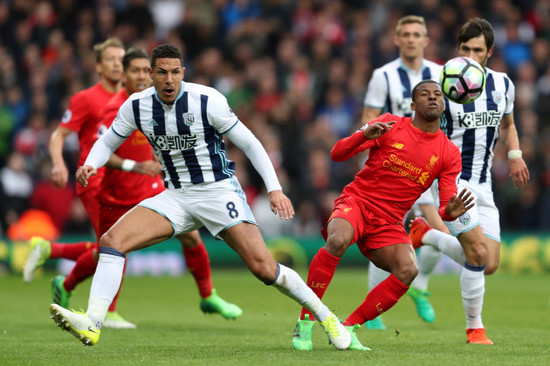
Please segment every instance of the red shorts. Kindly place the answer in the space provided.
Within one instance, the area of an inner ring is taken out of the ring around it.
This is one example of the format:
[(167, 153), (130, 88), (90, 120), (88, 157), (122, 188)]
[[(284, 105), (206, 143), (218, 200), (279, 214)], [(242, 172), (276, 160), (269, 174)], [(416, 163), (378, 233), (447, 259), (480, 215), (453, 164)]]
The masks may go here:
[(99, 231), (98, 236), (100, 237), (112, 227), (118, 220), (121, 217), (127, 212), (134, 207), (133, 205), (129, 206), (112, 206), (108, 205), (100, 204), (100, 214)]
[(370, 258), (370, 251), (395, 244), (411, 243), (410, 239), (405, 230), (401, 222), (391, 222), (378, 216), (367, 208), (362, 202), (351, 196), (340, 196), (335, 202), (335, 207), (330, 218), (322, 230), (322, 235), (326, 241), (327, 235), (327, 230), (328, 222), (337, 217), (348, 221), (353, 227), (355, 232), (351, 244), (356, 242), (361, 252), (365, 257)]
[(99, 186), (90, 186), (86, 190), (79, 192), (79, 197), (84, 207), (96, 233), (99, 234), (99, 226), (100, 208), (100, 204), (97, 198), (99, 193)]

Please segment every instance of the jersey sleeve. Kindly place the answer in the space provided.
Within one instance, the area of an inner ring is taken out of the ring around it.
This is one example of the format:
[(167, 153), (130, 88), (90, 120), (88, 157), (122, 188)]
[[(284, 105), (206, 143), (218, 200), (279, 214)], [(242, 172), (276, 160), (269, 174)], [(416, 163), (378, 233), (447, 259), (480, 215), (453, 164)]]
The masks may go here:
[(457, 147), (449, 141), (449, 158), (443, 168), (439, 176), (438, 189), (439, 187), (439, 198), (440, 202), (439, 213), (444, 221), (452, 221), (456, 219), (446, 213), (446, 206), (452, 196), (457, 193), (457, 181), (462, 165), (460, 153)]
[(129, 98), (123, 103), (115, 117), (112, 123), (111, 128), (115, 134), (123, 138), (128, 138), (137, 128), (134, 114), (132, 106), (132, 98)]
[(381, 141), (384, 139), (387, 133), (380, 137), (374, 140), (366, 139), (363, 134), (363, 130), (371, 124), (375, 122), (382, 122), (399, 121), (399, 118), (389, 113), (385, 113), (380, 116), (369, 123), (364, 125), (362, 128), (350, 136), (342, 139), (337, 142), (331, 151), (331, 158), (335, 161), (343, 161), (347, 160), (361, 152), (362, 152), (375, 146), (379, 146)]
[(507, 91), (506, 92), (506, 105), (504, 110), (504, 114), (507, 115), (513, 113), (515, 96), (515, 87), (513, 83), (510, 79), (506, 79), (509, 81), (509, 86)]
[(223, 134), (230, 130), (238, 122), (238, 118), (229, 106), (226, 97), (219, 92), (213, 89), (214, 91), (210, 96), (211, 101), (209, 101), (207, 109), (208, 117), (211, 125), (219, 132)]
[(367, 92), (365, 96), (364, 103), (364, 107), (367, 107), (379, 109), (383, 109), (385, 105), (388, 93), (388, 86), (386, 78), (383, 71), (380, 69), (376, 69), (373, 74), (369, 82)]
[(85, 98), (84, 94), (81, 92), (77, 93), (70, 98), (69, 106), (65, 111), (62, 118), (61, 122), (61, 126), (65, 127), (76, 132), (79, 132), (86, 121), (89, 114), (88, 111), (88, 105)]

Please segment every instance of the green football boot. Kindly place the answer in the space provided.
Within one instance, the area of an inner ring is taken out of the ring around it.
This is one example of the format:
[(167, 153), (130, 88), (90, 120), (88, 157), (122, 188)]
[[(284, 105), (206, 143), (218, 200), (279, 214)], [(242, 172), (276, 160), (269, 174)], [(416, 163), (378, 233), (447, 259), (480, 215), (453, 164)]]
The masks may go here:
[(306, 314), (303, 320), (298, 319), (297, 323), (294, 330), (292, 342), (292, 345), (295, 350), (307, 351), (312, 350), (312, 335), (313, 327), (316, 322), (309, 320), (309, 314)]
[(205, 313), (217, 313), (226, 319), (235, 319), (241, 316), (243, 312), (241, 308), (234, 304), (228, 302), (219, 296), (217, 294), (215, 289), (212, 289), (211, 295), (209, 297), (201, 299), (200, 304), (200, 309)]
[(379, 316), (373, 319), (368, 321), (365, 323), (365, 327), (370, 330), (386, 330), (386, 326), (384, 324), (382, 320), (382, 316), (380, 314)]
[(64, 308), (69, 308), (70, 299), (72, 295), (73, 291), (66, 291), (63, 285), (64, 280), (66, 276), (58, 275), (53, 279), (52, 284), (53, 303), (57, 304)]
[(137, 325), (128, 321), (121, 316), (118, 312), (114, 311), (108, 311), (106, 315), (105, 319), (103, 323), (103, 327), (109, 328), (120, 329), (136, 329)]
[(412, 298), (416, 305), (417, 312), (421, 319), (429, 323), (435, 322), (435, 312), (432, 306), (429, 301), (428, 297), (431, 296), (429, 292), (410, 287), (410, 289), (406, 292)]
[(31, 238), (29, 242), (30, 250), (29, 254), (23, 268), (23, 277), (25, 282), (28, 283), (32, 281), (34, 277), (35, 270), (44, 264), (46, 260), (50, 258), (51, 252), (51, 242), (36, 236)]
[(360, 328), (361, 326), (360, 324), (356, 324), (352, 326), (346, 326), (346, 328), (349, 332), (351, 335), (351, 343), (347, 350), (349, 350), (370, 351), (371, 349), (362, 345), (358, 339), (356, 333), (355, 335), (356, 330)]

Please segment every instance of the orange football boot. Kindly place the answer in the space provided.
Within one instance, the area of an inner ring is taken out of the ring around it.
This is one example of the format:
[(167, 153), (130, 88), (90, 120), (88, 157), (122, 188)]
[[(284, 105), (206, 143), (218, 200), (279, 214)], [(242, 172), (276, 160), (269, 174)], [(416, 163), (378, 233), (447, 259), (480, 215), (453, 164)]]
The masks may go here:
[(411, 240), (414, 249), (417, 249), (423, 245), (422, 240), (427, 231), (433, 229), (429, 225), (427, 221), (422, 217), (418, 217), (414, 219), (410, 225), (410, 231), (409, 236)]
[(484, 328), (477, 328), (475, 329), (466, 329), (467, 337), (467, 343), (472, 344), (476, 344), (493, 345), (493, 342), (489, 339), (487, 337)]

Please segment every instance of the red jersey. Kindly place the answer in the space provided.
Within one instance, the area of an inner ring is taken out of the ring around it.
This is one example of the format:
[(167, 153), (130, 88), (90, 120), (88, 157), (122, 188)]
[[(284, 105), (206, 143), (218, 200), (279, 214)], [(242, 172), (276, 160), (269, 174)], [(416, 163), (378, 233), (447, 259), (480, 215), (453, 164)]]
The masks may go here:
[[(106, 131), (106, 127), (100, 124), (101, 116), (104, 109), (108, 102), (115, 94), (108, 91), (99, 83), (87, 89), (80, 91), (71, 97), (69, 106), (63, 116), (61, 123), (62, 126), (77, 132), (80, 149), (79, 166), (83, 165), (93, 145), (100, 135)], [(97, 175), (91, 178), (88, 188), (95, 187), (95, 183), (100, 182), (104, 169), (99, 169)], [(87, 189), (79, 184), (76, 187), (78, 194)]]
[[(142, 201), (161, 192), (165, 189), (163, 182), (160, 176), (152, 177), (142, 174), (107, 168), (101, 184), (101, 188), (98, 197), (99, 200), (102, 204), (112, 206), (132, 206)], [(134, 160), (139, 162), (153, 159), (153, 150), (145, 136), (139, 130), (135, 130), (130, 136), (115, 152), (120, 158)], [(108, 128), (112, 124), (121, 105), (130, 97), (123, 87), (109, 102), (105, 108), (101, 123)]]
[(435, 179), (439, 178), (440, 206), (439, 212), (444, 220), (449, 221), (453, 220), (445, 211), (445, 207), (452, 195), (457, 192), (456, 179), (461, 170), (461, 157), (458, 149), (440, 129), (437, 133), (426, 133), (413, 126), (411, 117), (400, 117), (386, 113), (373, 121), (387, 122), (396, 121), (392, 128), (378, 139), (368, 141), (364, 136), (362, 130), (337, 142), (331, 152), (332, 159), (336, 161), (346, 160), (364, 150), (370, 149), (369, 156), (362, 170), (358, 172), (353, 181), (344, 188), (342, 195), (352, 196), (364, 202), (367, 207), (380, 217), (392, 222), (402, 222), (406, 213), (425, 190), (427, 190)]

